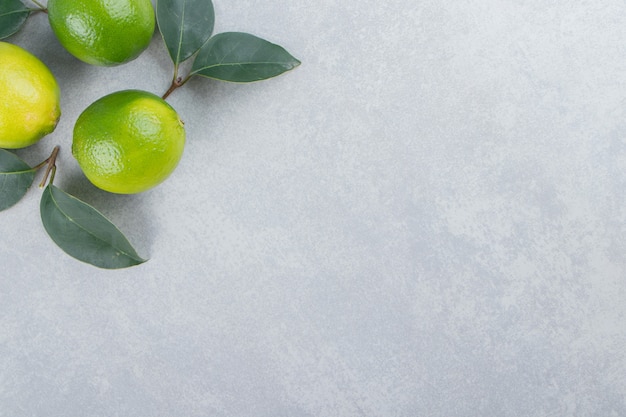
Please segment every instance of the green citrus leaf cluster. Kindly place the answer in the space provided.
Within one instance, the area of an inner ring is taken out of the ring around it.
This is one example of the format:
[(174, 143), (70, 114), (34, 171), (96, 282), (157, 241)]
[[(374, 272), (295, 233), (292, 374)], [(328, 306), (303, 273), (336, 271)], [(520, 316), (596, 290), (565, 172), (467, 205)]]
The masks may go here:
[[(40, 205), (40, 213), (43, 225), (49, 236), (61, 249), (74, 258), (101, 268), (116, 269), (137, 265), (145, 262), (115, 225), (90, 205), (67, 193), (52, 184), (53, 177), (42, 194)], [(47, 165), (54, 176), (56, 154), (58, 150), (57, 146), (49, 158), (33, 168), (9, 151), (0, 148), (0, 211), (7, 209), (17, 203), (26, 193), (32, 184), (38, 169)], [(43, 187), (45, 178), (39, 186)]]
[[(240, 83), (249, 83), (273, 78), (299, 66), (301, 62), (280, 46), (248, 33), (236, 32), (228, 32), (212, 35), (215, 21), (214, 10), (211, 0), (156, 0), (156, 10), (158, 27), (174, 64), (174, 74), (172, 85), (164, 97), (168, 96), (174, 89), (186, 83), (192, 76), (197, 75), (221, 81)], [(192, 69), (186, 77), (178, 77), (179, 64), (193, 57)]]

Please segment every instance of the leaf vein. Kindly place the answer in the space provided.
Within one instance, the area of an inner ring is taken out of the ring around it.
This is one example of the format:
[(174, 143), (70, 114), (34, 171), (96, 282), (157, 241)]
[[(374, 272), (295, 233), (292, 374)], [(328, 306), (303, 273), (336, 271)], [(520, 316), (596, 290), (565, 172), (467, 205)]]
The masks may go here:
[(124, 250), (113, 244), (99, 237), (76, 221), (71, 217), (63, 210), (61, 208), (52, 194), (51, 190), (48, 190), (50, 194), (51, 200), (56, 207), (59, 211), (61, 213), (72, 223), (99, 241), (103, 242), (109, 245), (121, 253), (134, 260), (139, 261), (144, 261), (140, 258), (128, 253)]
[(179, 40), (177, 50), (176, 62), (175, 63), (177, 66), (180, 62), (180, 57), (182, 49), (183, 40), (184, 34), (184, 24), (185, 18), (186, 0), (182, 2), (182, 6), (181, 21), (179, 29), (180, 31)]

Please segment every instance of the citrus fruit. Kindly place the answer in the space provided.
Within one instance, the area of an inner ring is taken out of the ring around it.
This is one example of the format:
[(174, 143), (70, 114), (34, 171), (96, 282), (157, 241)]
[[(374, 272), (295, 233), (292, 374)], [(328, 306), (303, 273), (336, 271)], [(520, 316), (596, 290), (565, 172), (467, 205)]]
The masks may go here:
[(137, 90), (126, 90), (110, 94), (99, 99), (85, 109), (76, 122), (73, 133), (72, 152), (86, 176), (96, 186), (111, 193), (130, 194), (145, 191), (161, 183), (172, 173), (182, 156), (185, 140), (185, 133), (183, 123), (173, 108), (161, 98), (151, 93)]
[(0, 148), (22, 148), (33, 144), (54, 130), (60, 117), (61, 112), (59, 103), (60, 93), (59, 87), (53, 75), (43, 62), (29, 52), (18, 46), (4, 42), (0, 42)]
[(155, 28), (155, 19), (153, 6), (150, 0), (49, 0), (47, 5), (49, 22), (60, 43), (73, 55), (84, 62), (95, 65), (108, 66), (118, 65), (129, 61), (135, 58), (148, 47)]

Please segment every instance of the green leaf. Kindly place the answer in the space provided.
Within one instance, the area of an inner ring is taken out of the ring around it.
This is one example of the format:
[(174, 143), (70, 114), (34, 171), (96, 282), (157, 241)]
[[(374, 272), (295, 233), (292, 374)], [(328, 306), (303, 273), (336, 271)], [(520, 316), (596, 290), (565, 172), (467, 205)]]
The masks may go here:
[(33, 169), (23, 161), (12, 153), (0, 148), (0, 211), (7, 209), (17, 203), (26, 193), (28, 189), (33, 183), (35, 175), (35, 170)]
[(224, 81), (244, 83), (263, 80), (277, 76), (298, 66), (300, 62), (280, 46), (274, 44), (250, 34), (237, 32), (228, 32), (215, 35), (203, 46), (196, 57), (191, 70), (191, 75), (196, 74), (215, 79)]
[(54, 242), (69, 255), (77, 259), (101, 268), (114, 269), (137, 265), (146, 262), (138, 254), (118, 228), (91, 206), (70, 195), (53, 185), (48, 185), (43, 193), (40, 206), (40, 211), (43, 224), (46, 230)]
[(211, 0), (156, 0), (156, 13), (158, 26), (172, 60), (176, 66), (190, 57), (195, 53), (205, 44), (212, 34), (215, 19), (213, 5)]
[(19, 0), (0, 0), (0, 39), (4, 39), (14, 34), (20, 29), (27, 19), (31, 11)]

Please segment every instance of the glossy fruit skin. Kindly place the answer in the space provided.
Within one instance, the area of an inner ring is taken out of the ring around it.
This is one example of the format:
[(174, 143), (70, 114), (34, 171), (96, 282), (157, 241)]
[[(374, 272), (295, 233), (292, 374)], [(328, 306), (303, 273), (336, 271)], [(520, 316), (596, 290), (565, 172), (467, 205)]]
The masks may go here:
[(183, 123), (179, 118), (175, 110), (166, 102), (154, 94), (137, 90), (124, 90), (102, 97), (85, 109), (76, 122), (73, 133), (72, 152), (86, 176), (94, 185), (106, 191), (122, 194), (132, 194), (146, 191), (161, 183), (173, 172), (182, 156), (185, 142), (185, 132)]
[(60, 91), (56, 79), (44, 63), (29, 52), (18, 46), (4, 42), (0, 42), (0, 148), (8, 148), (13, 149), (26, 147), (35, 143), (55, 129), (61, 114), (60, 105)]
[(155, 15), (151, 0), (49, 0), (47, 5), (49, 22), (58, 40), (72, 55), (89, 64), (103, 66), (112, 66), (122, 64), (133, 60), (148, 47), (155, 29)]

